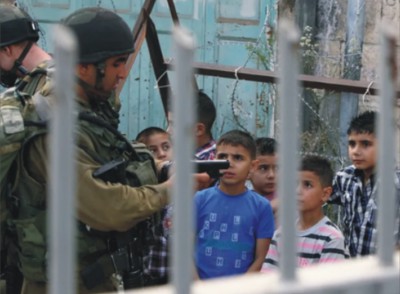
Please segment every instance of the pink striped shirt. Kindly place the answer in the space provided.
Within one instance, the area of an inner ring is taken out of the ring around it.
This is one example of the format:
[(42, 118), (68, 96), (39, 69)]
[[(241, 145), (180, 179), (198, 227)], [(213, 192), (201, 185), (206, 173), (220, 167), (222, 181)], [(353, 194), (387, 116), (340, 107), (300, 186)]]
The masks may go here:
[[(312, 227), (304, 231), (297, 231), (297, 246), (298, 266), (301, 267), (307, 266), (313, 264), (327, 262), (333, 262), (344, 259), (348, 256), (347, 250), (345, 248), (343, 235), (336, 225), (331, 222), (329, 218), (325, 216), (316, 224)], [(263, 264), (262, 271), (268, 271), (277, 268), (280, 254), (280, 228), (275, 232), (271, 242), (268, 253)]]

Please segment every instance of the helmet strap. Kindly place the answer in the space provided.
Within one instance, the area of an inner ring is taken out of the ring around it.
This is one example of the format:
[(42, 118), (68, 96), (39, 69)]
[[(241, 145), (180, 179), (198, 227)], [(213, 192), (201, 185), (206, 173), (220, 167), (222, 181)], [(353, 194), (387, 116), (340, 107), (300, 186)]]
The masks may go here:
[(101, 86), (102, 81), (105, 76), (105, 62), (103, 61), (96, 64), (95, 63), (96, 69), (96, 78), (95, 89), (100, 90), (102, 85)]
[(95, 103), (99, 101), (103, 101), (108, 99), (110, 97), (111, 93), (107, 93), (102, 90), (102, 82), (105, 75), (105, 62), (103, 61), (95, 64), (94, 65), (96, 69), (96, 76), (95, 85), (93, 86), (84, 81), (78, 77), (78, 81), (79, 85), (83, 88), (86, 94), (89, 99), (90, 103)]
[(28, 74), (30, 72), (21, 64), (32, 46), (33, 42), (28, 42), (24, 49), (18, 58), (14, 63), (13, 67), (8, 71), (1, 71), (0, 76), (0, 84), (4, 87), (10, 87), (14, 86), (18, 78), (18, 73), (22, 74), (24, 76)]
[(99, 101), (103, 101), (108, 99), (110, 95), (109, 93), (105, 93), (102, 91), (84, 81), (81, 78), (77, 77), (78, 84), (82, 87), (88, 98), (90, 103), (95, 103)]
[(22, 64), (22, 63), (33, 44), (33, 42), (28, 42), (24, 49), (18, 58), (14, 63), (13, 67), (11, 70), (11, 71), (16, 73), (20, 72), (23, 75), (25, 75), (29, 73), (29, 72)]

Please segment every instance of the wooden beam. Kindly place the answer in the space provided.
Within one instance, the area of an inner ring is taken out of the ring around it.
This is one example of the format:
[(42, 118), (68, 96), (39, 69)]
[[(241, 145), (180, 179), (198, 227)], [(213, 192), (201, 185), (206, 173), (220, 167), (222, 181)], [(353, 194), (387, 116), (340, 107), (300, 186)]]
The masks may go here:
[[(237, 78), (241, 80), (269, 83), (275, 83), (279, 80), (277, 74), (271, 71), (246, 68), (241, 68), (230, 66), (202, 63), (195, 63), (194, 67), (197, 74), (211, 76), (226, 78), (236, 79), (236, 70), (237, 72)], [(299, 81), (304, 88), (310, 88), (331, 90), (337, 92), (345, 92), (361, 94), (376, 95), (379, 91), (377, 83), (373, 83), (366, 81), (358, 81), (334, 78), (320, 77), (308, 75), (299, 75)], [(396, 97), (400, 98), (400, 89), (396, 89)], [(169, 70), (173, 69), (172, 68), (170, 63), (166, 61)]]
[[(180, 23), (178, 15), (176, 8), (176, 7), (173, 0), (168, 0), (168, 3), (172, 19), (175, 26), (180, 26)], [(197, 82), (195, 75), (193, 77), (193, 86), (196, 93), (199, 90)]]
[[(125, 66), (128, 72), (129, 73), (140, 50), (144, 40), (146, 36), (146, 25), (147, 19), (151, 12), (154, 6), (156, 0), (146, 0), (142, 7), (142, 8), (133, 28), (132, 32), (134, 40), (135, 52), (129, 56)], [(126, 79), (121, 80), (117, 87), (116, 92), (116, 96), (118, 97), (125, 83)]]
[[(129, 73), (133, 66), (133, 65), (145, 39), (146, 35), (146, 24), (144, 24), (141, 29), (140, 34), (136, 40), (135, 41), (135, 50), (129, 57), (125, 65), (126, 68)], [(117, 87), (115, 91), (116, 91), (116, 94), (118, 97), (126, 81), (126, 79), (124, 79), (119, 82)]]
[(173, 1), (174, 0), (168, 0), (168, 3), (172, 19), (175, 25), (180, 25), (179, 19), (178, 16), (175, 5)]

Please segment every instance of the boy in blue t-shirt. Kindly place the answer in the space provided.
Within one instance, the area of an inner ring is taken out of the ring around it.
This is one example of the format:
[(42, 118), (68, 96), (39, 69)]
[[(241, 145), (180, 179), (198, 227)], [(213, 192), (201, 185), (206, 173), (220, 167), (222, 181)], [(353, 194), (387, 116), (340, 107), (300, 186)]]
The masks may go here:
[(230, 166), (223, 174), (218, 185), (198, 192), (195, 196), (196, 229), (195, 252), (196, 271), (200, 279), (205, 279), (260, 271), (265, 256), (268, 250), (269, 244), (273, 235), (274, 223), (272, 210), (268, 200), (254, 192), (247, 189), (245, 183), (250, 171), (254, 170), (257, 166), (255, 142), (249, 133), (237, 130), (233, 130), (222, 135), (217, 144), (216, 159), (229, 160)]

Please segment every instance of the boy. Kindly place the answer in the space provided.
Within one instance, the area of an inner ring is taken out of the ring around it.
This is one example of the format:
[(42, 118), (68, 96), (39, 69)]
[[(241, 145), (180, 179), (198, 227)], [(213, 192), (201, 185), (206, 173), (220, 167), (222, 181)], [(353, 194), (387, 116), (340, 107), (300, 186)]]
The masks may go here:
[(255, 272), (260, 271), (262, 263), (269, 246), (270, 240), (273, 234), (274, 224), (272, 210), (269, 201), (244, 186), (249, 173), (257, 167), (257, 160), (255, 160), (256, 148), (255, 143), (250, 134), (237, 130), (233, 130), (222, 135), (217, 144), (216, 158), (229, 160), (230, 166), (223, 174), (218, 185), (198, 192), (195, 196), (195, 210), (197, 219), (196, 228), (196, 246), (195, 253), (197, 273), (200, 279), (206, 279), (239, 274), (247, 272)]
[[(351, 122), (347, 132), (348, 136), (348, 151), (349, 157), (353, 164), (339, 171), (336, 175), (333, 184), (333, 192), (329, 202), (343, 206), (341, 219), (343, 232), (345, 237), (346, 244), (349, 248), (350, 257), (373, 254), (376, 250), (377, 233), (376, 228), (377, 221), (376, 216), (377, 212), (376, 185), (375, 171), (376, 161), (377, 140), (375, 134), (376, 112), (371, 111), (367, 111), (354, 118)], [(400, 194), (399, 173), (397, 173), (396, 181), (397, 197), (398, 202), (396, 206), (397, 218), (397, 230), (399, 227), (399, 204)], [(388, 172), (388, 176), (393, 176), (392, 172)]]
[(275, 193), (276, 189), (277, 160), (276, 149), (277, 151), (277, 144), (275, 139), (266, 137), (256, 138), (256, 158), (258, 161), (258, 166), (250, 175), (250, 180), (254, 191), (263, 196), (269, 200), (273, 210), (275, 214), (277, 207), (277, 201)]
[[(169, 237), (172, 224), (172, 214), (173, 206), (171, 203), (166, 205), (161, 214), (162, 219), (161, 223), (162, 227), (157, 228), (162, 234), (155, 235), (153, 242), (149, 249), (148, 254), (144, 259), (144, 271), (146, 276), (150, 278), (146, 281), (148, 285), (160, 285), (168, 282), (168, 276), (170, 268), (169, 263)], [(169, 133), (158, 127), (149, 127), (142, 130), (136, 137), (136, 141), (143, 143), (152, 153), (155, 159), (162, 161), (172, 161), (172, 146)]]
[[(172, 161), (172, 145), (169, 133), (161, 128), (155, 127), (148, 127), (140, 132), (136, 137), (136, 141), (140, 142), (146, 145), (147, 147), (153, 154), (155, 159), (162, 161)], [(163, 211), (163, 221), (162, 219), (164, 235), (168, 238), (172, 224), (172, 204), (168, 204)]]
[[(323, 204), (328, 200), (332, 190), (332, 184), (333, 172), (328, 161), (318, 156), (308, 156), (303, 159), (301, 165), (299, 175), (299, 185), (297, 191), (299, 214), (299, 219), (297, 223), (297, 244), (298, 266), (305, 266), (317, 263), (322, 263), (335, 261), (345, 259), (345, 254), (344, 237), (338, 228), (324, 214), (322, 208)], [(278, 267), (280, 251), (280, 228), (274, 234), (271, 245), (263, 265), (263, 271), (267, 271)]]
[[(195, 144), (196, 148), (195, 155), (195, 159), (200, 160), (211, 160), (215, 158), (216, 147), (215, 142), (212, 135), (211, 130), (216, 117), (216, 109), (214, 104), (210, 97), (206, 94), (203, 91), (199, 90), (196, 98), (197, 122), (195, 125)], [(169, 110), (168, 115), (168, 126), (167, 130), (172, 136), (173, 128), (173, 115)]]
[(148, 127), (140, 132), (136, 137), (136, 141), (140, 142), (146, 145), (149, 150), (153, 153), (155, 159), (162, 161), (168, 161), (172, 160), (172, 153), (171, 142), (169, 134), (164, 130), (160, 128), (156, 127)]

